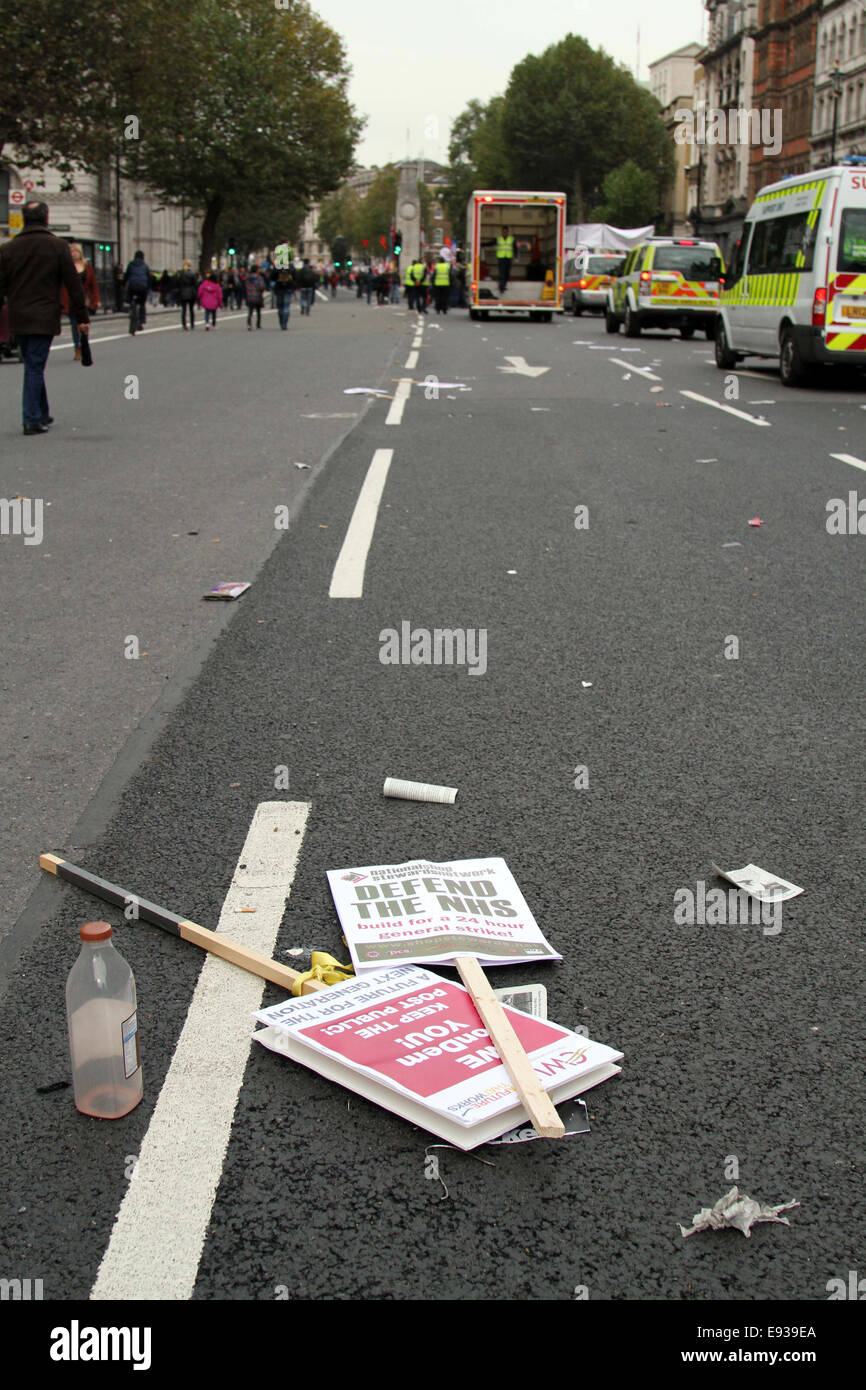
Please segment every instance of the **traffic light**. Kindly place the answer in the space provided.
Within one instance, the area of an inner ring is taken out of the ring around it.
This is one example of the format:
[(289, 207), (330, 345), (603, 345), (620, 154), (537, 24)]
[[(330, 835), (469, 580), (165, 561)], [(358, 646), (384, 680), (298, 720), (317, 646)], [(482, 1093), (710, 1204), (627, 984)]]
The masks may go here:
[(339, 268), (341, 264), (341, 260), (336, 260), (335, 259), (334, 264), (335, 269)]
[(347, 264), (347, 268), (351, 267), (353, 263), (352, 258), (348, 258), (346, 264)]
[(228, 254), (233, 257), (236, 253), (236, 248), (232, 245), (228, 245)]
[(394, 252), (397, 256), (401, 254), (402, 246), (402, 232), (396, 231), (394, 239)]

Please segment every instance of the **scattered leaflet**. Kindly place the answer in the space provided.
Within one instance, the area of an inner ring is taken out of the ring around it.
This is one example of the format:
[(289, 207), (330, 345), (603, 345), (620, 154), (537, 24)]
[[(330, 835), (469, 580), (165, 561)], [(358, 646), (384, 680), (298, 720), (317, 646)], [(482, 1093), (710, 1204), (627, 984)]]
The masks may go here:
[(252, 586), (249, 582), (225, 581), (217, 584), (202, 597), (207, 600), (222, 600), (226, 601), (235, 600)]
[(489, 858), (436, 863), (417, 859), (403, 864), (329, 870), (327, 875), (340, 921), (357, 973), (401, 960), (429, 963), (450, 963), (459, 955), (473, 955), (485, 966), (512, 964), (527, 960), (561, 960), (562, 956), (547, 943), (503, 858)]
[[(412, 964), (379, 970), (301, 998), (287, 1000), (254, 1015), (265, 1027), (254, 1035), (259, 1042), (366, 1097), (461, 1148), (469, 1149), (529, 1123), (513, 1086), (466, 989)], [(505, 1008), (541, 1082), (556, 1105), (618, 1073), (622, 1054), (555, 1024)]]
[(768, 872), (753, 864), (748, 864), (742, 869), (726, 871), (720, 869), (716, 864), (711, 864), (713, 871), (750, 895), (763, 902), (785, 901), (804, 892), (803, 888)]

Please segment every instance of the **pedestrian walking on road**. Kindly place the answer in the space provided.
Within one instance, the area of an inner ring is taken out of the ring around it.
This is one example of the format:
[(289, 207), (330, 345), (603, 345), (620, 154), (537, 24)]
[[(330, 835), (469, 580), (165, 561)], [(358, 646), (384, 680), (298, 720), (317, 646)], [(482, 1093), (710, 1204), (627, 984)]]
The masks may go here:
[(250, 267), (247, 279), (247, 300), (248, 310), (247, 325), (248, 331), (252, 331), (252, 318), (255, 311), (257, 321), (256, 328), (261, 330), (261, 317), (264, 295), (266, 286), (264, 277), (258, 270), (257, 266), (254, 262)]
[(48, 230), (49, 209), (45, 203), (31, 200), (23, 208), (23, 230), (13, 239), (0, 246), (0, 304), (8, 298), (10, 330), (16, 337), (24, 357), (22, 408), (24, 435), (44, 434), (52, 422), (44, 380), (44, 371), (52, 340), (61, 330), (61, 285), (65, 286), (81, 333), (89, 333), (89, 317), (81, 280), (76, 270), (68, 244)]
[(301, 306), (300, 311), (302, 315), (310, 316), (311, 307), (314, 297), (318, 277), (316, 272), (310, 264), (309, 259), (305, 258), (301, 269), (298, 274), (298, 282), (300, 290), (300, 300)]
[(177, 278), (177, 284), (182, 316), (182, 327), (185, 332), (187, 328), (187, 310), (189, 313), (189, 328), (194, 331), (195, 325), (195, 308), (198, 279), (192, 268), (191, 263), (188, 259), (183, 261), (183, 268)]
[(406, 294), (407, 307), (410, 312), (414, 310), (416, 297), (415, 284), (413, 276), (413, 271), (414, 263), (410, 262), (407, 266), (405, 274), (404, 283)]
[[(82, 248), (79, 243), (75, 242), (69, 244), (76, 271), (80, 278), (89, 314), (95, 314), (100, 305), (99, 289), (95, 273), (91, 264), (84, 259)], [(77, 319), (71, 311), (69, 295), (65, 285), (61, 285), (61, 307), (62, 313), (69, 316), (74, 348), (74, 360), (79, 361), (81, 357), (80, 338)]]
[(271, 282), (276, 301), (276, 306), (281, 330), (286, 331), (289, 323), (291, 302), (295, 287), (295, 275), (290, 246), (287, 241), (276, 247), (274, 253), (274, 265)]
[(441, 255), (434, 268), (433, 277), (433, 286), (436, 314), (447, 314), (448, 310), (451, 281), (451, 263)]
[(331, 295), (332, 299), (336, 299), (337, 295), (337, 288), (339, 284), (339, 275), (335, 269), (331, 273), (330, 277)]
[[(143, 251), (137, 250), (132, 261), (128, 265), (124, 274), (124, 283), (131, 302), (138, 304), (139, 320), (139, 326), (143, 328), (146, 322), (146, 306), (151, 283), (151, 272), (145, 260)], [(134, 331), (130, 326), (130, 334)]]
[(505, 294), (511, 272), (514, 254), (514, 237), (510, 235), (508, 226), (503, 226), (501, 233), (497, 238), (496, 249), (498, 267), (499, 287), (500, 298)]
[(415, 292), (416, 306), (418, 312), (426, 315), (427, 291), (427, 267), (420, 254), (413, 264), (410, 271)]
[(199, 286), (197, 293), (198, 302), (204, 310), (205, 316), (205, 328), (208, 332), (211, 326), (216, 330), (217, 322), (217, 310), (223, 306), (223, 297), (221, 288), (217, 280), (216, 272), (211, 270)]

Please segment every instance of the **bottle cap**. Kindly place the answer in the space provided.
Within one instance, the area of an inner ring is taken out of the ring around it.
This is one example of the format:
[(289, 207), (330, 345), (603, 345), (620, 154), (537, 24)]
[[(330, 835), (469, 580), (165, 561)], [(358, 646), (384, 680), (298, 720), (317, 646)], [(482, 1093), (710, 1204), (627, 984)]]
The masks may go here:
[(105, 921), (91, 921), (82, 925), (80, 929), (80, 937), (83, 942), (93, 943), (108, 940), (112, 935), (112, 926)]

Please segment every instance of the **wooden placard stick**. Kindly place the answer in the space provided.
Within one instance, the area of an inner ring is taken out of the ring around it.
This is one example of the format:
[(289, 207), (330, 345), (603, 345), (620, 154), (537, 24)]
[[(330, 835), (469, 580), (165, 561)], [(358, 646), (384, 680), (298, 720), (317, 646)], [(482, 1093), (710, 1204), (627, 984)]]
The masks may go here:
[[(212, 931), (138, 896), (51, 853), (40, 854), (41, 868), (109, 903), (124, 909), (134, 902), (136, 918), (146, 921), (264, 979), (290, 990), (302, 974), (222, 934)], [(302, 993), (306, 994), (328, 987), (322, 982), (311, 978), (302, 984)]]
[(477, 959), (471, 956), (457, 956), (454, 963), (526, 1111), (538, 1135), (547, 1138), (563, 1138), (565, 1133), (565, 1127), (556, 1110), (550, 1097), (543, 1087), (509, 1019), (495, 995)]

